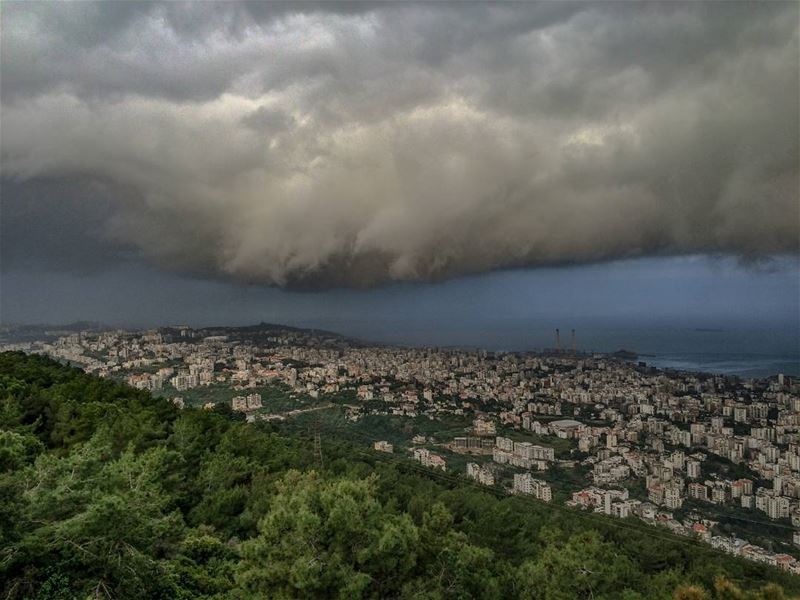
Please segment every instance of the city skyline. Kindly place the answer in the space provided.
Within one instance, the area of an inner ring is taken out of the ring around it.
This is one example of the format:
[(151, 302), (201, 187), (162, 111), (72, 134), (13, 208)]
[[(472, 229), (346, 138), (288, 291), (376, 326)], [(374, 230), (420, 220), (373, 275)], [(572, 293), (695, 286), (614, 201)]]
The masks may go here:
[(331, 0), (2, 0), (0, 47), (0, 597), (10, 600), (85, 598), (94, 600), (316, 598), (439, 600), (768, 600), (800, 598), (800, 2), (786, 0), (375, 1)]
[(467, 479), (501, 493), (624, 519), (632, 518), (709, 545), (718, 551), (800, 575), (800, 479), (800, 460), (794, 434), (800, 401), (800, 378), (779, 374), (751, 379), (653, 368), (646, 356), (586, 353), (577, 348), (572, 330), (544, 352), (511, 353), (449, 348), (405, 348), (371, 345), (328, 332), (262, 324), (256, 326), (197, 328), (178, 326), (136, 331), (77, 330), (65, 332), (24, 332), (24, 341), (2, 344), (2, 349), (43, 355), (81, 367), (87, 373), (126, 384), (168, 401), (179, 410), (230, 411), (251, 423), (263, 422), (279, 428), (311, 417), (316, 465), (323, 465), (322, 436), (344, 435), (400, 462), (412, 460), (433, 471), (448, 472), (464, 468)]

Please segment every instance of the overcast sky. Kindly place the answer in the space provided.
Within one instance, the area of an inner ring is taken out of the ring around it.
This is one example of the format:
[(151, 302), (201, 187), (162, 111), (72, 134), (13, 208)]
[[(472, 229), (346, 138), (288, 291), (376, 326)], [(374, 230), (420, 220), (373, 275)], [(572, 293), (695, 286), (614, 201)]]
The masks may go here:
[[(616, 295), (590, 292), (611, 279), (633, 313), (682, 311), (745, 316), (768, 312), (796, 319), (800, 210), (798, 189), (800, 6), (797, 2), (621, 3), (286, 3), (4, 2), (0, 74), (2, 170), (0, 319), (5, 322), (101, 317), (118, 322), (178, 320), (184, 307), (199, 320), (236, 320), (264, 315), (397, 314), (398, 302), (417, 303), (432, 315), (466, 300), (477, 315), (511, 296), (527, 299), (518, 306), (567, 306), (577, 314), (620, 312)], [(583, 302), (574, 297), (575, 289), (589, 290)]]

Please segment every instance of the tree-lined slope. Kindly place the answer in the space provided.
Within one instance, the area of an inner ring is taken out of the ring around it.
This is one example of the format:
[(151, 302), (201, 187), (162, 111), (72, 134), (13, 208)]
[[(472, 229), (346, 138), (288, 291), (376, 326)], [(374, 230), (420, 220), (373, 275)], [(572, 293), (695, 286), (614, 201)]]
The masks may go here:
[(166, 401), (37, 356), (0, 353), (0, 594), (9, 599), (162, 598), (564, 598), (625, 599), (780, 598), (800, 592), (798, 579), (776, 570), (728, 557), (659, 530), (535, 504), (518, 497), (501, 498), (462, 482), (430, 477), (412, 465), (363, 452), (345, 441), (326, 440), (326, 467), (315, 466), (312, 442), (303, 435), (278, 434), (265, 424), (251, 426), (226, 409), (179, 411)]

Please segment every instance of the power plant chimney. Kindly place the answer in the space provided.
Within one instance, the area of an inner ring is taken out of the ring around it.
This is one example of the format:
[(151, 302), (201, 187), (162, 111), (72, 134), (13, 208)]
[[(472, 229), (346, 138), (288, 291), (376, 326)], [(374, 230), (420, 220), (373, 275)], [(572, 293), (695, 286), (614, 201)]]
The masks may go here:
[(576, 340), (575, 329), (571, 329), (571, 343), (572, 353), (575, 354), (576, 352)]
[(558, 328), (557, 327), (555, 331), (556, 339), (556, 349), (559, 353), (561, 351), (560, 336), (560, 332)]

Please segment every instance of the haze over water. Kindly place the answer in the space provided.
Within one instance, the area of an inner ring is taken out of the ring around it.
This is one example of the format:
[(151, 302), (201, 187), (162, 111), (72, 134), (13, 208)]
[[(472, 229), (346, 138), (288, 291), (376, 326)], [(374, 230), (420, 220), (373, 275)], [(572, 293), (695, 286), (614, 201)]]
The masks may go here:
[(554, 347), (554, 328), (560, 327), (565, 348), (570, 342), (570, 329), (576, 329), (578, 349), (601, 351), (624, 349), (655, 356), (642, 359), (657, 366), (753, 376), (800, 373), (800, 266), (793, 257), (773, 261), (768, 269), (744, 267), (731, 260), (686, 257), (624, 261), (567, 268), (507, 271), (425, 285), (397, 285), (365, 290), (335, 290), (313, 293), (298, 293), (258, 286), (239, 286), (219, 281), (178, 278), (151, 269), (130, 268), (73, 277), (67, 273), (6, 277), (0, 293), (3, 323), (66, 323), (88, 319), (120, 327), (145, 328), (168, 324), (211, 325), (248, 325), (261, 321), (327, 329), (369, 341), (409, 345), (480, 347), (493, 350), (528, 350)]
[(490, 350), (523, 351), (555, 347), (554, 327), (560, 327), (562, 348), (569, 348), (571, 328), (576, 328), (577, 349), (586, 351), (609, 352), (624, 349), (640, 353), (640, 360), (656, 367), (739, 375), (745, 377), (763, 377), (781, 373), (800, 376), (800, 329), (796, 323), (766, 323), (747, 326), (734, 322), (713, 322), (692, 320), (583, 318), (544, 322), (533, 319), (516, 318), (510, 319), (413, 321), (401, 323), (385, 320), (354, 321), (315, 320), (305, 321), (307, 325), (332, 330), (366, 340), (400, 345), (478, 347)]

